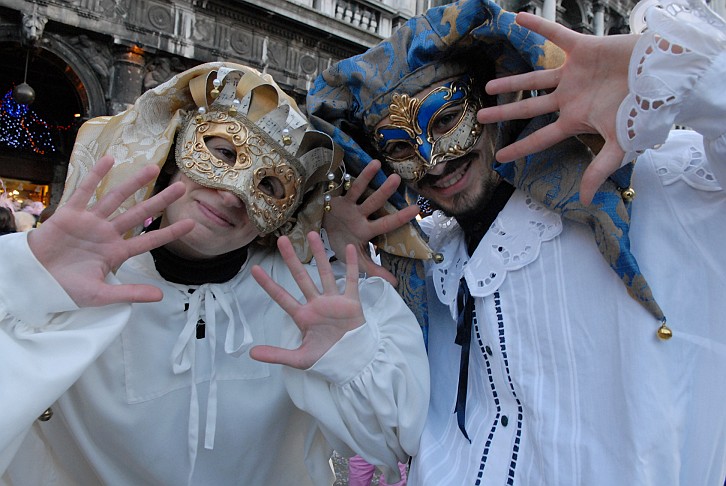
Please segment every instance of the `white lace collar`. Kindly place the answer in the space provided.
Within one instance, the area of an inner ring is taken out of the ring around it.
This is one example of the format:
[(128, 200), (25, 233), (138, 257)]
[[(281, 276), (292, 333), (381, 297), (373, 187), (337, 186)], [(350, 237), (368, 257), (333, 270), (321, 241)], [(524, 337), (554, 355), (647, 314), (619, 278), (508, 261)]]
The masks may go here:
[(433, 281), (439, 300), (450, 308), (452, 317), (456, 318), (458, 312), (456, 298), (460, 279), (464, 275), (471, 294), (476, 297), (485, 297), (497, 290), (505, 279), (508, 272), (519, 269), (536, 260), (539, 255), (542, 242), (551, 240), (562, 232), (561, 216), (549, 210), (521, 191), (516, 191), (499, 214), (471, 257), (467, 253), (462, 229), (454, 219), (438, 211), (431, 216), (432, 228), (430, 235), (430, 245), (445, 257), (442, 263), (432, 265)]

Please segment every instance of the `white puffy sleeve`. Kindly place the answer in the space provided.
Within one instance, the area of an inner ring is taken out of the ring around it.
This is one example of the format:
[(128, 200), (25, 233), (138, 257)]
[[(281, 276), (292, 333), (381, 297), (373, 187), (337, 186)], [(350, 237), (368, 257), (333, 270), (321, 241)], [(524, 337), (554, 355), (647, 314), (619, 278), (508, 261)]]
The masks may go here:
[[(58, 283), (34, 257), (27, 243), (27, 232), (0, 236), (0, 407), (0, 477), (9, 464), (33, 422), (78, 379), (81, 374), (120, 332), (130, 315), (131, 305), (117, 305), (100, 308), (79, 309)], [(108, 281), (115, 281), (115, 277), (110, 276)]]
[[(618, 141), (626, 153), (625, 161), (633, 160), (640, 151), (663, 143), (674, 125), (687, 126), (703, 135), (706, 153), (714, 169), (726, 174), (726, 163), (712, 163), (726, 160), (726, 93), (724, 81), (726, 77), (726, 23), (700, 0), (642, 0), (631, 13), (631, 28), (634, 33), (643, 33), (632, 54), (629, 72), (629, 95), (622, 103), (617, 114)], [(719, 177), (722, 183), (726, 181), (726, 177)]]
[(360, 281), (360, 295), (366, 321), (364, 325), (348, 333), (307, 371), (285, 368), (286, 386), (296, 406), (314, 416), (325, 439), (335, 450), (345, 455), (359, 454), (370, 463), (379, 465), (388, 478), (396, 478), (399, 473), (397, 462), (407, 462), (408, 457), (416, 454), (428, 407), (429, 387), (429, 368), (422, 334), (414, 316), (391, 286), (380, 278), (374, 277)]

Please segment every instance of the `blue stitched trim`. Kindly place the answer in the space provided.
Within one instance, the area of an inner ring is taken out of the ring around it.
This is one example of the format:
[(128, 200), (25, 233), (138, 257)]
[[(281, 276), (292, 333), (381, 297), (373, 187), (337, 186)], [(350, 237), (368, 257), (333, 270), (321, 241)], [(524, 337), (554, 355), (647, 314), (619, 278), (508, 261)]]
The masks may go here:
[[(517, 404), (517, 427), (512, 452), (507, 481), (507, 485), (513, 485), (515, 473), (521, 441), (523, 422), (523, 408), (517, 396), (510, 376), (504, 328), (504, 321), (501, 309), (501, 298), (498, 291), (493, 294), (497, 321), (497, 326), (500, 350), (502, 354), (506, 377), (512, 394)], [(474, 328), (478, 344), (486, 365), (486, 370), (496, 409), (496, 415), (486, 441), (484, 447), (475, 485), (480, 486), (483, 477), (483, 473), (492, 441), (497, 428), (501, 421), (501, 406), (500, 401), (493, 378), (491, 365), (487, 348), (482, 339), (476, 315), (474, 315)]]
[(507, 380), (509, 384), (510, 390), (517, 404), (517, 428), (512, 453), (507, 483), (509, 485), (513, 485), (515, 472), (521, 440), (523, 421), (523, 408), (519, 399), (516, 394), (512, 381), (509, 369), (505, 336), (504, 335), (504, 322), (501, 307), (501, 298), (497, 291), (494, 295), (495, 304), (495, 308), (498, 324), (500, 350), (502, 354)]
[(473, 326), (475, 330), (477, 340), (480, 350), (485, 361), (487, 375), (496, 408), (496, 416), (485, 443), (475, 485), (480, 486), (490, 447), (497, 427), (499, 423), (501, 412), (501, 408), (495, 384), (492, 375), (491, 364), (489, 360), (489, 355), (486, 351), (486, 347), (483, 342), (475, 310)]

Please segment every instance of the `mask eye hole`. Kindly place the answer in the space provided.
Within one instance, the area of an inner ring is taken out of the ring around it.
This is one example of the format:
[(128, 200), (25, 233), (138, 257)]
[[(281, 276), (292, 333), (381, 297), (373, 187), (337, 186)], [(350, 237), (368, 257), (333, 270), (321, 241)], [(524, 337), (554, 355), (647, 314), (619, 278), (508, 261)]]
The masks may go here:
[(220, 137), (211, 137), (203, 139), (207, 148), (212, 155), (221, 161), (231, 166), (235, 165), (237, 157), (236, 149), (232, 142)]
[(383, 149), (383, 153), (386, 158), (395, 159), (403, 159), (411, 157), (415, 154), (415, 150), (413, 146), (409, 142), (400, 140), (394, 140), (387, 143)]
[(430, 133), (436, 138), (437, 138), (446, 134), (456, 127), (459, 121), (463, 115), (464, 109), (463, 105), (457, 105), (446, 109), (436, 115), (430, 124)]
[(275, 177), (266, 176), (262, 178), (258, 185), (258, 189), (266, 195), (275, 199), (280, 200), (285, 197), (285, 189), (283, 185), (280, 180)]

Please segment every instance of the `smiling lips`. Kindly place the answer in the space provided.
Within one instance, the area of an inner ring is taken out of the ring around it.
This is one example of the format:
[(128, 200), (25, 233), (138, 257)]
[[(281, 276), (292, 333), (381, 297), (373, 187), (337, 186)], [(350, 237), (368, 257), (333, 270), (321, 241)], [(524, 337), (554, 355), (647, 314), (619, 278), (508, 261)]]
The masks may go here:
[(453, 172), (452, 172), (441, 177), (432, 184), (432, 186), (438, 189), (447, 189), (455, 184), (463, 178), (470, 165), (471, 161), (468, 161), (458, 166)]
[(429, 173), (419, 183), (420, 189), (427, 185), (431, 190), (443, 191), (455, 185), (464, 177), (470, 166), (473, 159), (470, 153), (463, 157), (447, 161), (443, 171), (444, 173), (440, 175), (436, 175)]
[(198, 201), (199, 206), (202, 212), (212, 219), (220, 223), (223, 223), (230, 226), (235, 226), (234, 222), (225, 215), (219, 212), (215, 209), (200, 201)]

